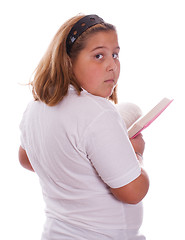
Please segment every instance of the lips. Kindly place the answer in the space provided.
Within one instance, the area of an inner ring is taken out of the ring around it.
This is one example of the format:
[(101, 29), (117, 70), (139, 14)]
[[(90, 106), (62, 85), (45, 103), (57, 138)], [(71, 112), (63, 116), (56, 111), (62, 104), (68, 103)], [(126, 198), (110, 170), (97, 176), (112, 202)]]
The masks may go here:
[(107, 79), (109, 80), (105, 80), (104, 82), (109, 83), (115, 83), (114, 79)]

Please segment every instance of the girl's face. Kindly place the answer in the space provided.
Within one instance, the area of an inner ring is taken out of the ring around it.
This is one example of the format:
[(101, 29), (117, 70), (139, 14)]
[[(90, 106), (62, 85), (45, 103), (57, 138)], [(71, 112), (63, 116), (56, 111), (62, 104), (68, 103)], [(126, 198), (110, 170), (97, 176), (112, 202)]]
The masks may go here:
[(109, 31), (107, 32), (100, 32), (93, 35), (89, 37), (87, 41), (86, 46), (83, 50), (81, 50), (77, 57), (73, 62), (73, 71), (77, 80), (81, 87), (90, 93), (94, 95), (99, 96), (106, 98), (112, 95), (113, 90), (117, 83), (120, 71), (120, 64), (118, 56), (120, 48), (119, 48), (117, 35), (115, 31)]

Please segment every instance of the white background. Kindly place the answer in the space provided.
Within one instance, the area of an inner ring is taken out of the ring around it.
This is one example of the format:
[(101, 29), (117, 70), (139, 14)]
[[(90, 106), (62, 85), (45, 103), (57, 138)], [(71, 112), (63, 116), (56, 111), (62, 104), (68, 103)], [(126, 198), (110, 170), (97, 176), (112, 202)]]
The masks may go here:
[(60, 25), (69, 18), (79, 13), (92, 14), (98, 14), (107, 21), (116, 25), (118, 31), (121, 50), (120, 58), (121, 64), (121, 75), (119, 81), (119, 101), (128, 101), (138, 104), (144, 113), (155, 105), (162, 97), (169, 97), (175, 99), (169, 108), (143, 133), (146, 141), (145, 160), (145, 167), (150, 177), (151, 186), (148, 194), (144, 201), (145, 210), (142, 231), (146, 236), (148, 240), (185, 239), (184, 225), (185, 205), (185, 196), (184, 139), (185, 129), (184, 124), (185, 120), (184, 103), (185, 57), (185, 10), (184, 1), (176, 0), (134, 0), (112, 1), (98, 0), (88, 1), (76, 0), (66, 1), (52, 0), (10, 1), (6, 0), (0, 2), (0, 85), (1, 89), (0, 98), (0, 153), (0, 239), (7, 240), (12, 239), (27, 240), (40, 239), (44, 218), (44, 206), (38, 180), (35, 174), (27, 171), (20, 167), (17, 156), (19, 144), (19, 124), (24, 110), (28, 102), (32, 98), (29, 87), (20, 85), (27, 83), (39, 61)]

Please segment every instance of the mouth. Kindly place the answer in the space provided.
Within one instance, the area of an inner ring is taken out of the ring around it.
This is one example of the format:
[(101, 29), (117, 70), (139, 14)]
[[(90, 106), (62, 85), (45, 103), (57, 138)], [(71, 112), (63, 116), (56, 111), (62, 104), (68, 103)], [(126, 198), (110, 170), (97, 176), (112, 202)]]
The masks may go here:
[(115, 84), (115, 80), (113, 79), (109, 79), (104, 81), (106, 83), (110, 83)]

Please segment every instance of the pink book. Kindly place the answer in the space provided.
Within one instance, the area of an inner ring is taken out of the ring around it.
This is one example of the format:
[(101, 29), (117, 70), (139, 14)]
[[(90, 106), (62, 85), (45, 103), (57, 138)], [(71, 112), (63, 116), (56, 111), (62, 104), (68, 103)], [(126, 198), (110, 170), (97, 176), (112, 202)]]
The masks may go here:
[(152, 109), (145, 115), (139, 118), (128, 130), (128, 132), (129, 138), (133, 138), (135, 137), (151, 124), (166, 108), (170, 105), (173, 100), (166, 98), (164, 98)]

